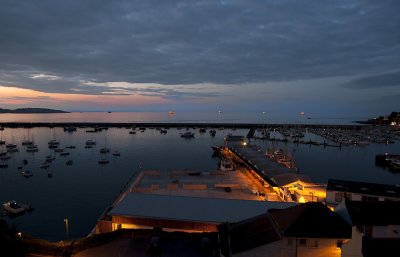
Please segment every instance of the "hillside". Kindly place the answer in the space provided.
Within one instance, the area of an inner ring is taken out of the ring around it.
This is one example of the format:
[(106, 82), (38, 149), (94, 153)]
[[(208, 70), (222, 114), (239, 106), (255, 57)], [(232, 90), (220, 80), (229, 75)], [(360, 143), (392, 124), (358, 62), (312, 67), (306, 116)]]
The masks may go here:
[(12, 110), (10, 109), (6, 109), (0, 108), (0, 113), (69, 113), (61, 110), (58, 110), (42, 108), (20, 108)]

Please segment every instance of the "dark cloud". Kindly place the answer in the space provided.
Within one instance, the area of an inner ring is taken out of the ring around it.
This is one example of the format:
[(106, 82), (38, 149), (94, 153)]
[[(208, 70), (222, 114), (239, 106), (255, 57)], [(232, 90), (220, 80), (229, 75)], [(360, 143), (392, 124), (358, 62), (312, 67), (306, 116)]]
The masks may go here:
[(352, 80), (348, 82), (341, 85), (342, 87), (349, 88), (360, 89), (365, 88), (363, 89), (378, 88), (387, 87), (400, 86), (400, 71), (395, 71), (397, 72), (393, 72), (366, 76)]
[[(104, 82), (121, 81), (134, 83), (183, 84), (213, 83), (218, 84), (236, 84), (273, 81), (285, 81), (378, 73), (398, 68), (400, 64), (400, 2), (396, 0), (367, 2), (360, 0), (322, 1), (318, 0), (310, 1), (213, 1), (102, 1), (96, 0), (74, 1), (56, 1), (52, 0), (28, 1), (1, 0), (0, 17), (0, 84), (14, 85), (46, 92), (73, 93), (78, 91), (85, 94), (130, 94), (126, 89), (111, 89), (100, 86), (87, 86), (80, 81)], [(59, 79), (31, 78), (33, 74), (45, 74)], [(184, 91), (164, 93), (182, 95)]]

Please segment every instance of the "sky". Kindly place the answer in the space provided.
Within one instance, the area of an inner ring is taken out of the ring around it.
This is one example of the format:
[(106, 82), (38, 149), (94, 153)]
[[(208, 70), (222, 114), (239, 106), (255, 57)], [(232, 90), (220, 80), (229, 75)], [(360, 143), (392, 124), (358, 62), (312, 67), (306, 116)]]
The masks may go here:
[(74, 111), (208, 111), (286, 113), (305, 113), (310, 116), (375, 116), (400, 110), (400, 0), (367, 1), (363, 0), (307, 1), (288, 0), (254, 1), (218, 1), (214, 0), (204, 1), (161, 1), (52, 0), (0, 0), (0, 108), (42, 107)]

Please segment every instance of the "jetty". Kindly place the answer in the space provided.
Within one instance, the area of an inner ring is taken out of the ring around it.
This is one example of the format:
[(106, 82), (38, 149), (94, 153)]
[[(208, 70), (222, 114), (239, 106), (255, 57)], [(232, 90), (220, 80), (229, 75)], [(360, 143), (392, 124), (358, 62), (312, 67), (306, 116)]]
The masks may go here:
[(225, 141), (225, 145), (221, 149), (222, 156), (230, 161), (236, 166), (251, 174), (259, 182), (266, 192), (267, 201), (301, 202), (316, 201), (324, 201), (326, 196), (326, 185), (312, 182), (310, 178), (304, 174), (299, 173), (297, 169), (288, 167), (272, 160), (255, 145), (250, 145), (243, 136), (228, 136)]

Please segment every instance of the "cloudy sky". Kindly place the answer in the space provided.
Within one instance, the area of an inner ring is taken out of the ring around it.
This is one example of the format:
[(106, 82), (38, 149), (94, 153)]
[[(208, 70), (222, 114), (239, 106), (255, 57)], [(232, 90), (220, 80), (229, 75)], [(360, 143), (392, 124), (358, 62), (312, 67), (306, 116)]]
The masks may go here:
[(30, 1), (0, 0), (0, 108), (43, 107), (77, 111), (91, 110), (136, 111), (159, 111), (172, 110), (210, 111), (221, 110), (235, 112), (297, 113), (303, 111), (310, 115), (363, 116), (385, 114), (395, 110), (400, 111), (400, 1), (337, 0), (333, 1), (308, 0), (240, 1), (163, 1), (109, 1), (103, 0), (68, 1), (46, 0)]

